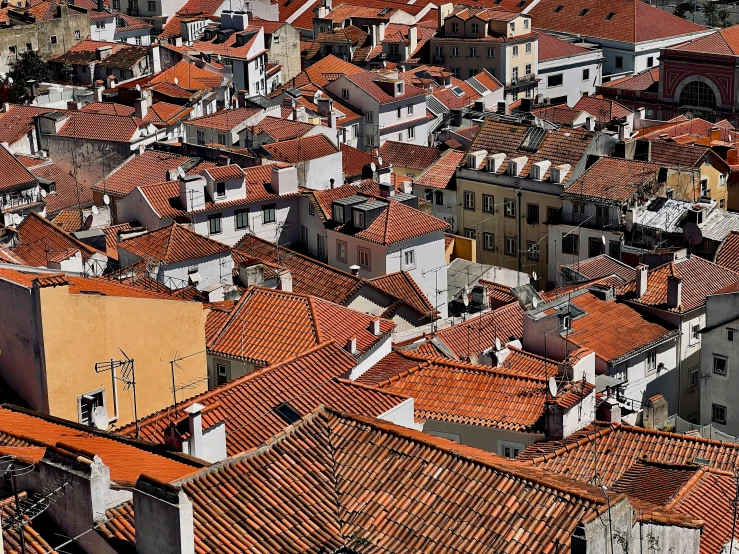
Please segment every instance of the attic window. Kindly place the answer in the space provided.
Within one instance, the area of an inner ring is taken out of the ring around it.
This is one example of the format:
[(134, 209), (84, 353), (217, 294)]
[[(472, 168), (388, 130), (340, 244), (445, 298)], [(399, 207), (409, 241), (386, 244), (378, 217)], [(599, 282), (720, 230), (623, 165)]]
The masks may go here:
[(498, 5), (503, 1), (501, 0), (495, 0), (494, 4), (497, 5)]
[(453, 94), (457, 97), (461, 97), (465, 94), (464, 90), (460, 87), (456, 86), (451, 89), (451, 90)]
[(522, 0), (517, 4), (517, 8), (520, 8), (524, 6), (526, 2), (526, 0)]
[(301, 415), (287, 402), (279, 404), (273, 408), (273, 411), (285, 421), (286, 423), (291, 424), (301, 419)]
[(392, 8), (386, 7), (387, 8), (383, 8), (378, 14), (379, 16), (383, 16), (388, 14), (391, 10), (392, 12)]
[(553, 10), (555, 14), (556, 13), (560, 13), (564, 8), (564, 6), (563, 5), (559, 5)]
[(582, 10), (581, 11), (579, 14), (580, 17), (584, 16), (590, 11), (588, 10), (590, 9), (586, 8)]
[(610, 12), (605, 16), (605, 20), (612, 20), (615, 15), (615, 13), (614, 12)]

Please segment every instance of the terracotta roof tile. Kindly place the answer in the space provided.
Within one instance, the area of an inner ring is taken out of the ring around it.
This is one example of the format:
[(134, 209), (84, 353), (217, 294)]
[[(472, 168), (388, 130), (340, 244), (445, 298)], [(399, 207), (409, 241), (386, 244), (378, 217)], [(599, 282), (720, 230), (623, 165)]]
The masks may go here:
[(446, 188), (452, 183), (457, 168), (465, 156), (464, 152), (455, 150), (449, 150), (424, 170), (419, 176), (414, 179), (414, 183), (420, 185), (435, 188)]
[(587, 112), (593, 116), (598, 123), (603, 124), (607, 124), (617, 119), (631, 115), (633, 111), (619, 103), (613, 100), (607, 99), (600, 96), (582, 96), (573, 107), (574, 109)]
[(308, 84), (312, 84), (322, 88), (326, 86), (329, 82), (324, 75), (331, 73), (354, 74), (367, 71), (349, 62), (343, 60), (333, 55), (328, 55), (316, 63), (311, 65), (283, 86), (300, 87)]
[(49, 254), (53, 255), (59, 252), (66, 252), (70, 249), (80, 250), (84, 261), (98, 251), (77, 239), (41, 216), (32, 212), (23, 221), (17, 228), (18, 238), (17, 243), (12, 249), (14, 253), (19, 256), (27, 263), (36, 267), (47, 267)]
[(55, 182), (56, 187), (55, 192), (46, 195), (45, 201), (47, 217), (66, 209), (91, 206), (93, 202), (93, 193), (90, 187), (77, 181), (69, 172), (64, 170), (55, 163), (45, 163), (31, 168), (30, 171), (35, 177)]
[[(344, 410), (376, 417), (393, 408), (408, 398), (394, 393), (380, 391), (338, 378), (356, 366), (356, 360), (334, 342), (325, 342), (279, 364), (255, 371), (218, 388), (180, 402), (176, 410), (170, 408), (144, 418), (140, 421), (140, 437), (155, 443), (163, 443), (165, 432), (172, 423), (187, 419), (186, 407), (196, 402), (204, 405), (203, 420), (204, 429), (225, 420), (227, 428), (227, 454), (234, 455), (260, 446), (289, 425), (273, 408), (286, 402), (303, 417), (323, 404), (337, 406)], [(130, 425), (118, 430), (122, 434), (132, 436), (136, 428)], [(189, 431), (184, 429), (178, 434), (186, 438)]]
[(386, 161), (396, 166), (420, 170), (424, 170), (428, 168), (440, 157), (440, 153), (436, 148), (392, 141), (386, 141), (382, 146), (379, 151), (380, 156)]
[(731, 27), (720, 29), (713, 33), (685, 43), (670, 47), (676, 50), (734, 56), (739, 55), (739, 26), (735, 25)]
[(567, 266), (578, 280), (592, 280), (601, 279), (613, 275), (617, 275), (624, 283), (635, 279), (636, 273), (635, 269), (607, 255), (603, 254), (574, 264)]
[[(378, 420), (341, 413), (327, 407), (317, 410), (273, 439), (262, 449), (249, 451), (181, 482), (180, 486), (193, 503), (195, 551), (202, 552), (232, 549), (251, 553), (284, 550), (283, 545), (295, 545), (302, 551), (338, 551), (344, 547), (362, 551), (451, 553), (464, 545), (465, 552), (502, 551), (514, 544), (536, 554), (570, 549), (573, 537), (578, 527), (609, 508), (601, 489), (514, 463), (492, 454)], [(608, 499), (614, 505), (625, 498), (616, 494)], [(130, 526), (126, 508), (119, 511)]]
[[(261, 27), (249, 25), (245, 30), (231, 33), (225, 40), (221, 40), (216, 32), (209, 40), (202, 35), (188, 45), (191, 49), (201, 52), (205, 52), (209, 54), (227, 56), (235, 58), (248, 59), (253, 60), (258, 54), (254, 53), (250, 54), (255, 44), (259, 38)], [(240, 45), (239, 40), (245, 40)]]
[(0, 114), (0, 142), (7, 142), (11, 144), (27, 137), (28, 132), (35, 128), (35, 117), (38, 115), (58, 111), (64, 112), (64, 110), (56, 110), (34, 106), (18, 105), (11, 104), (8, 111)]
[(132, 116), (121, 116), (99, 113), (81, 112), (68, 112), (66, 120), (58, 131), (57, 136), (81, 139), (119, 142), (132, 142), (138, 129), (146, 126), (146, 122)]
[[(529, 12), (537, 28), (567, 33), (602, 38), (631, 43), (636, 43), (706, 31), (706, 28), (644, 3), (638, 0), (616, 0), (606, 3), (589, 0), (576, 0), (565, 4), (565, 9), (554, 11), (561, 4), (561, 0), (543, 0), (533, 4)], [(607, 19), (610, 13), (615, 14)]]
[(92, 187), (95, 190), (118, 196), (124, 196), (139, 186), (167, 181), (167, 171), (193, 163), (193, 158), (153, 150), (149, 150), (137, 156), (132, 157), (121, 165), (105, 179)]
[(8, 192), (31, 188), (36, 183), (36, 179), (26, 167), (19, 161), (5, 148), (0, 146), (0, 164), (3, 170), (0, 176), (0, 192)]
[(717, 251), (715, 263), (720, 266), (739, 273), (739, 231), (732, 231), (725, 239)]
[(218, 166), (211, 168), (205, 170), (210, 177), (215, 181), (223, 181), (231, 179), (242, 179), (246, 176), (244, 170), (236, 164), (231, 164), (223, 166)]
[[(629, 301), (639, 304), (681, 313), (687, 312), (705, 305), (705, 297), (739, 281), (739, 273), (730, 270), (696, 256), (692, 256), (678, 261), (665, 264), (648, 272), (646, 293), (640, 298), (635, 297), (636, 285), (635, 281), (628, 283), (619, 289), (619, 294)], [(676, 276), (682, 280), (681, 293), (681, 302), (679, 308), (667, 308), (667, 280), (669, 276)]]
[(291, 163), (298, 163), (319, 158), (340, 152), (340, 151), (324, 134), (318, 134), (312, 136), (262, 145), (262, 149), (266, 152), (268, 157), (276, 161)]
[(201, 15), (205, 17), (210, 16), (215, 16), (216, 12), (222, 7), (222, 0), (188, 0), (177, 12), (175, 16), (169, 18), (162, 29), (161, 38), (167, 38), (174, 36), (179, 36), (181, 33), (180, 23), (183, 18)]
[(221, 328), (208, 343), (208, 350), (213, 354), (243, 360), (258, 365), (270, 365), (299, 354), (326, 340), (335, 339), (342, 347), (350, 338), (356, 338), (358, 351), (363, 354), (391, 330), (395, 324), (388, 320), (382, 320), (380, 325), (381, 335), (376, 337), (369, 328), (375, 317), (314, 297), (270, 289), (252, 288), (239, 301)]
[(373, 163), (378, 167), (383, 167), (387, 166), (385, 159), (382, 166), (378, 162), (378, 158), (366, 152), (357, 149), (341, 142), (340, 147), (342, 154), (342, 172), (346, 178), (361, 176), (365, 167)]
[(405, 303), (411, 306), (420, 314), (429, 314), (435, 312), (433, 307), (429, 300), (410, 275), (409, 273), (400, 271), (371, 279), (368, 280), (380, 289), (385, 291), (394, 297), (402, 299)]
[[(59, 554), (44, 537), (48, 534), (48, 526), (34, 524), (28, 516), (22, 516), (25, 521), (22, 525), (15, 524), (17, 514), (15, 497), (11, 496), (0, 501), (0, 517), (9, 524), (3, 526), (2, 535), (4, 554), (24, 554), (28, 552), (41, 552), (45, 554)], [(42, 456), (46, 449), (31, 447), (27, 449), (2, 449), (2, 455), (11, 456), (21, 459), (35, 459), (28, 455), (29, 452), (41, 451)], [(34, 494), (30, 496), (24, 491), (20, 491), (18, 497), (21, 505), (38, 501), (39, 497)], [(22, 547), (19, 527), (23, 531), (24, 547)], [(42, 529), (47, 532), (41, 534), (38, 529)]]
[(92, 102), (80, 108), (80, 112), (93, 113), (97, 113), (122, 116), (130, 116), (134, 115), (135, 111), (134, 107), (119, 104), (112, 102)]
[(195, 232), (175, 222), (167, 226), (147, 233), (123, 240), (118, 243), (118, 248), (131, 253), (145, 260), (157, 263), (172, 264), (228, 253), (230, 247)]
[(722, 140), (727, 140), (729, 132), (735, 129), (730, 124), (722, 125), (697, 118), (688, 119), (681, 115), (661, 125), (654, 126), (640, 131), (638, 137), (652, 140), (660, 138), (661, 135), (665, 134), (674, 138), (684, 135), (708, 136), (711, 130), (715, 125), (720, 127)]
[(542, 119), (552, 122), (568, 125), (573, 125), (583, 112), (578, 109), (570, 108), (565, 105), (558, 105), (556, 106), (546, 106), (532, 109), (531, 113)]
[(599, 159), (576, 180), (570, 183), (563, 193), (561, 197), (576, 200), (581, 199), (585, 200), (596, 199), (602, 202), (616, 205), (627, 202), (633, 198), (647, 195), (658, 192), (660, 185), (658, 181), (661, 166), (657, 164), (617, 158), (604, 157)]
[(650, 150), (650, 162), (669, 167), (679, 167), (683, 169), (700, 167), (706, 158), (712, 154), (712, 150), (705, 146), (700, 146), (689, 144), (683, 145), (671, 142), (661, 140), (651, 141)]
[(693, 465), (678, 465), (655, 463), (648, 460), (636, 460), (634, 464), (617, 480), (610, 487), (617, 492), (623, 493), (650, 503), (661, 506), (666, 505), (695, 474), (699, 470), (699, 466)]
[(538, 38), (538, 43), (537, 47), (538, 53), (538, 60), (539, 62), (563, 58), (567, 58), (580, 55), (592, 53), (594, 51), (576, 45), (558, 38), (549, 34), (539, 31), (534, 31)]
[(511, 292), (511, 287), (496, 282), (480, 279), (477, 285), (484, 287), (488, 293), (490, 308), (495, 309), (512, 302), (516, 300), (516, 298)]
[(185, 119), (194, 109), (178, 105), (160, 101), (155, 103), (149, 107), (147, 114), (144, 120), (153, 123), (159, 127), (168, 126)]
[(119, 233), (136, 229), (129, 223), (124, 223), (107, 226), (100, 229), (105, 233), (106, 241), (106, 253), (110, 259), (118, 260), (118, 237)]
[(81, 211), (74, 209), (65, 209), (60, 212), (53, 218), (52, 222), (68, 233), (72, 233), (80, 230), (84, 223), (84, 217)]
[(655, 67), (636, 74), (627, 76), (604, 83), (599, 86), (602, 88), (608, 88), (624, 90), (651, 92), (657, 92), (659, 80), (659, 67)]
[(231, 130), (259, 113), (262, 109), (254, 108), (239, 108), (235, 109), (218, 111), (212, 114), (202, 116), (188, 120), (186, 124), (195, 126), (220, 130)]
[(258, 135), (264, 133), (276, 141), (295, 139), (304, 135), (315, 127), (313, 124), (267, 116), (259, 123), (250, 128), (251, 133)]

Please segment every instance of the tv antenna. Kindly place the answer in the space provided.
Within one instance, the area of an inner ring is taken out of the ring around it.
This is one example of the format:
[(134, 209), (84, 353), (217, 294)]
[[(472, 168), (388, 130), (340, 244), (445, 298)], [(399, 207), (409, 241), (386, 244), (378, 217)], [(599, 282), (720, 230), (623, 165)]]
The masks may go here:
[[(95, 373), (101, 373), (111, 371), (112, 381), (118, 380), (124, 383), (124, 390), (133, 389), (133, 402), (135, 425), (135, 437), (139, 439), (139, 423), (137, 415), (136, 383), (135, 378), (134, 360), (128, 357), (124, 351), (119, 348), (125, 359), (121, 360), (110, 359), (109, 361), (95, 363)], [(120, 369), (120, 376), (115, 374), (117, 369)]]
[(55, 497), (62, 494), (70, 482), (63, 480), (58, 480), (53, 482), (47, 487), (42, 488), (43, 494), (32, 493), (28, 494), (19, 492), (17, 478), (32, 472), (35, 468), (35, 464), (27, 459), (23, 459), (12, 456), (0, 456), (0, 474), (9, 481), (15, 508), (15, 513), (10, 517), (3, 517), (2, 530), (15, 529), (19, 536), (21, 554), (27, 554), (25, 538), (25, 529), (31, 522), (45, 511), (55, 501)]

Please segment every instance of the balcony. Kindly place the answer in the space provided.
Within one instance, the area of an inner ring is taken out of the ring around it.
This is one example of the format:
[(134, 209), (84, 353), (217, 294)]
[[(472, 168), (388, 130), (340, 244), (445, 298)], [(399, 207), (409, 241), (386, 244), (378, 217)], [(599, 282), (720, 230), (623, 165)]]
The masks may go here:
[(607, 229), (618, 230), (621, 224), (619, 219), (601, 217), (597, 216), (593, 216), (586, 214), (562, 211), (560, 215), (560, 222), (564, 224), (575, 225), (580, 225), (584, 227), (596, 229)]
[(537, 82), (538, 78), (533, 74), (528, 74), (521, 77), (516, 77), (512, 78), (506, 86), (507, 89), (515, 89), (524, 88), (529, 86)]
[(6, 195), (0, 195), (0, 209), (3, 211), (12, 211), (17, 208), (26, 205), (41, 202), (43, 198), (40, 193), (31, 193), (27, 194), (23, 193), (10, 193)]

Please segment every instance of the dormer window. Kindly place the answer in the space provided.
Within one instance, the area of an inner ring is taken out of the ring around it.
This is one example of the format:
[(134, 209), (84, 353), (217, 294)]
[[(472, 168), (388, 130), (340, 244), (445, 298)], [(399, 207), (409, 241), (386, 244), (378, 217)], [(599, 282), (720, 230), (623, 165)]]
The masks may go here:
[(360, 229), (364, 229), (365, 223), (365, 214), (360, 211), (354, 211), (353, 216), (353, 226)]
[(218, 198), (222, 198), (226, 196), (226, 187), (225, 182), (217, 182), (216, 185), (216, 195)]
[(560, 13), (564, 8), (564, 6), (563, 5), (559, 5), (554, 9), (554, 13)]
[(402, 95), (404, 91), (403, 83), (401, 82), (400, 82), (396, 84), (396, 95)]
[(459, 23), (454, 22), (452, 23), (451, 24), (451, 32), (454, 33), (458, 33), (459, 31)]

